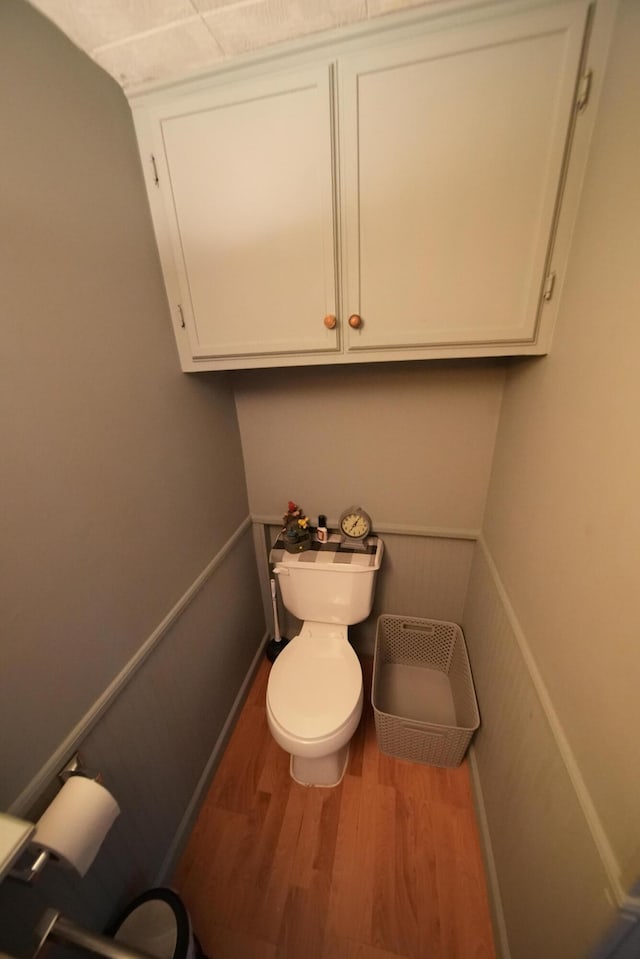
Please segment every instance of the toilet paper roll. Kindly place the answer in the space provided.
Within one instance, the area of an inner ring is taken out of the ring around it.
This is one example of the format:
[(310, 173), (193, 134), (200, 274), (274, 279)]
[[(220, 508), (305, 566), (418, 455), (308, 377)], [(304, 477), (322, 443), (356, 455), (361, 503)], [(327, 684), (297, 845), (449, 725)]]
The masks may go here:
[(108, 790), (93, 780), (76, 775), (69, 778), (38, 822), (32, 844), (53, 854), (84, 876), (93, 862), (103, 841), (120, 812), (119, 806)]

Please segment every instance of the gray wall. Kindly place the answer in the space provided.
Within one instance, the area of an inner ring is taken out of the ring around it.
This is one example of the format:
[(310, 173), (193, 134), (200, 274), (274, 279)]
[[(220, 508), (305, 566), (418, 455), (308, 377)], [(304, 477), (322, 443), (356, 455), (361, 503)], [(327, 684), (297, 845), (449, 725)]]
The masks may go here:
[[(232, 392), (223, 376), (187, 377), (179, 371), (128, 104), (116, 84), (24, 2), (5, 0), (0, 5), (0, 166), (2, 333), (0, 349), (1, 467), (2, 508), (0, 512), (2, 640), (0, 650), (0, 808), (24, 814), (30, 785), (128, 664), (205, 567), (246, 520), (248, 512), (241, 448)], [(191, 604), (174, 622), (81, 748), (90, 760), (94, 755), (123, 808), (111, 850), (83, 884), (63, 893), (64, 881), (50, 872), (36, 894), (41, 901), (63, 897), (68, 912), (101, 920), (125, 894), (156, 878), (264, 633), (249, 526)], [(22, 907), (29, 914), (38, 906), (32, 896), (16, 904), (13, 884), (0, 887), (0, 935), (5, 935)], [(154, 795), (153, 813), (144, 814), (144, 796)], [(137, 846), (122, 839), (139, 832)]]
[[(116, 86), (25, 4), (7, 0), (0, 6), (0, 127), (4, 133), (1, 163), (3, 334), (0, 350), (2, 405), (2, 668), (0, 672), (1, 806), (13, 805), (209, 562), (237, 531), (233, 546), (83, 740), (86, 761), (100, 766), (124, 811), (84, 882), (49, 869), (35, 891), (0, 886), (0, 948), (28, 954), (24, 934), (45, 903), (98, 927), (130, 896), (165, 872), (262, 640), (263, 622), (250, 535), (241, 525), (248, 512), (277, 519), (292, 496), (311, 514), (338, 512), (357, 499), (390, 531), (379, 597), (385, 611), (459, 619), (472, 570), (464, 620), (484, 719), (475, 754), (493, 877), (501, 897), (512, 959), (579, 959), (613, 911), (602, 890), (612, 888), (610, 852), (619, 887), (630, 884), (640, 865), (635, 817), (640, 773), (629, 732), (638, 728), (635, 574), (639, 526), (636, 368), (638, 224), (638, 7), (628, 0), (624, 5), (588, 173), (553, 353), (543, 360), (511, 363), (494, 460), (504, 372), (501, 363), (380, 365), (354, 370), (296, 370), (188, 377), (179, 373), (127, 104)], [(469, 541), (455, 536), (484, 526), (473, 564)]]
[(544, 360), (515, 364), (508, 373), (481, 547), (476, 558), (464, 623), (483, 711), (483, 726), (477, 741), (476, 756), (514, 959), (579, 959), (599, 935), (612, 912), (611, 899), (628, 890), (640, 873), (638, 814), (640, 775), (638, 675), (640, 671), (638, 571), (640, 528), (638, 415), (640, 392), (637, 357), (640, 349), (640, 183), (637, 172), (640, 153), (640, 5), (624, 0), (620, 9), (600, 106), (553, 350)]
[[(377, 614), (381, 612), (457, 621), (461, 619), (473, 550), (473, 540), (480, 529), (489, 480), (505, 372), (500, 361), (379, 364), (354, 367), (249, 371), (237, 375), (234, 382), (252, 517), (267, 524), (279, 522), (289, 497), (302, 505), (314, 522), (321, 511), (334, 523), (346, 507), (357, 502), (370, 512), (375, 530), (383, 534), (385, 550), (371, 618), (351, 630), (350, 636), (360, 654), (373, 654)], [(294, 636), (298, 623), (281, 610), (284, 636)], [(265, 554), (262, 558), (262, 585), (267, 611), (269, 604)]]
[(346, 507), (358, 502), (370, 512), (375, 525), (477, 531), (481, 525), (492, 460), (504, 375), (500, 362), (471, 361), (466, 363), (455, 361), (325, 368), (249, 371), (238, 375), (234, 381), (252, 515), (282, 516), (288, 499), (294, 499), (315, 519), (320, 511), (335, 520)]

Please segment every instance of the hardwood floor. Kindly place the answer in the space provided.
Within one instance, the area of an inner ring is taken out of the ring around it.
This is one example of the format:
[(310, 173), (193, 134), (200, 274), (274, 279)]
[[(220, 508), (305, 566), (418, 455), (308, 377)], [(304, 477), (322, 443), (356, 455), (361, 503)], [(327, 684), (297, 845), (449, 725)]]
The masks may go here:
[(370, 693), (371, 662), (364, 661), (365, 703), (362, 722), (352, 742), (348, 770), (340, 786), (330, 789), (301, 787), (289, 778), (289, 757), (273, 741), (267, 727), (264, 705), (269, 663), (262, 663), (205, 801), (173, 882), (188, 907), (196, 934), (208, 959), (491, 959), (495, 957), (483, 871), (466, 763), (453, 771), (395, 760), (378, 752)]

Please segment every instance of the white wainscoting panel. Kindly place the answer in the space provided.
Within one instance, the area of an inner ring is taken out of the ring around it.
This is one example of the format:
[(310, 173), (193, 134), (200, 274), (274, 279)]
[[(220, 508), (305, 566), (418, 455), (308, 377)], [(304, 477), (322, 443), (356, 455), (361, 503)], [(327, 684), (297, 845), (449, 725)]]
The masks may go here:
[(484, 548), (478, 545), (475, 553), (463, 623), (481, 714), (481, 726), (475, 737), (473, 749), (476, 788), (485, 845), (489, 847), (488, 875), (493, 887), (493, 910), (503, 910), (496, 922), (496, 931), (505, 930), (509, 945), (502, 947), (503, 959), (583, 959), (589, 954), (613, 915), (613, 894), (606, 870), (522, 652)]
[(192, 595), (184, 608), (119, 691), (80, 745), (80, 754), (87, 767), (102, 772), (104, 785), (114, 794), (122, 810), (85, 879), (50, 863), (32, 888), (7, 881), (0, 886), (0, 950), (19, 956), (32, 954), (34, 926), (48, 905), (95, 931), (100, 931), (137, 893), (171, 879), (170, 872), (215, 762), (262, 650), (265, 629), (250, 525), (244, 524), (243, 533)]

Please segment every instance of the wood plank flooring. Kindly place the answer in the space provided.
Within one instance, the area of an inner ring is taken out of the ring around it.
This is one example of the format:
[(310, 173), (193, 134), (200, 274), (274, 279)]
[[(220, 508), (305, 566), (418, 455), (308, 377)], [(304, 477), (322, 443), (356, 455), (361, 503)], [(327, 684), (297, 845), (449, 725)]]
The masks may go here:
[(352, 742), (348, 769), (341, 785), (332, 789), (302, 787), (289, 778), (289, 758), (272, 739), (267, 726), (264, 706), (269, 665), (265, 659), (259, 670), (204, 803), (173, 882), (189, 910), (196, 934), (208, 959), (491, 959), (495, 957), (484, 877), (466, 763), (456, 770), (442, 769), (391, 759), (378, 751), (370, 695), (371, 661), (364, 661), (365, 703), (362, 722)]

